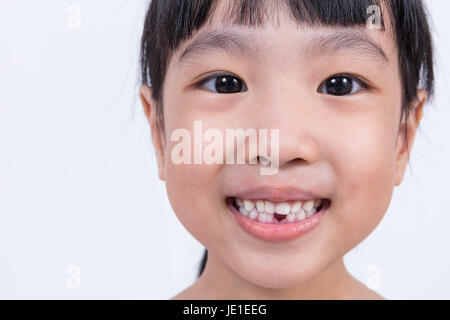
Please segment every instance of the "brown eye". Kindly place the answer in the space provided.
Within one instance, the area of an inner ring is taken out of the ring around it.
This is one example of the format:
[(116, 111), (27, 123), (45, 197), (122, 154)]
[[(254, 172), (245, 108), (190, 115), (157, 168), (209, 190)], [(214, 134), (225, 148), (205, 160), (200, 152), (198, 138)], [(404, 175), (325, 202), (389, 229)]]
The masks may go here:
[(200, 82), (199, 87), (205, 88), (209, 91), (217, 93), (226, 94), (238, 93), (240, 92), (247, 91), (247, 88), (242, 80), (230, 75), (220, 75), (218, 76), (210, 77)]
[(358, 80), (354, 79), (349, 76), (334, 76), (322, 82), (317, 91), (324, 94), (327, 94), (339, 96), (343, 96), (353, 94), (358, 92), (368, 87), (362, 83)]

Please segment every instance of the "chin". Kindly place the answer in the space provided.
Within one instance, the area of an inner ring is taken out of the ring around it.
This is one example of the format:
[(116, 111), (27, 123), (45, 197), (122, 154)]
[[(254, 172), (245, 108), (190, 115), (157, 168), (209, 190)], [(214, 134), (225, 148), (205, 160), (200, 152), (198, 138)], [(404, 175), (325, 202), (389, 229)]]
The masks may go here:
[[(326, 266), (325, 263), (321, 268), (321, 261), (315, 260), (311, 258), (304, 260), (310, 260), (310, 263), (300, 263), (292, 261), (291, 263), (281, 263), (280, 259), (273, 257), (273, 263), (260, 263), (258, 259), (249, 260), (241, 259), (242, 262), (237, 264), (234, 268), (230, 266), (237, 275), (253, 285), (268, 289), (287, 289), (304, 285), (316, 277)], [(267, 257), (266, 259), (261, 259), (268, 261)], [(255, 261), (252, 263), (249, 261)]]

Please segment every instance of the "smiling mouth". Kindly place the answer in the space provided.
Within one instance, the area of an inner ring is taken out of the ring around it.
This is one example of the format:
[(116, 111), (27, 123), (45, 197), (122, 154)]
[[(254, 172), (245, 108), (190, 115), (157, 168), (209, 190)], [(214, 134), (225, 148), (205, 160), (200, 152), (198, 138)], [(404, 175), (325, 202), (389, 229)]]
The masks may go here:
[(260, 199), (256, 200), (244, 199), (237, 197), (228, 197), (226, 201), (233, 206), (240, 215), (254, 221), (265, 224), (289, 224), (298, 223), (308, 219), (314, 216), (324, 208), (328, 208), (331, 202), (328, 198), (305, 200), (275, 201)]

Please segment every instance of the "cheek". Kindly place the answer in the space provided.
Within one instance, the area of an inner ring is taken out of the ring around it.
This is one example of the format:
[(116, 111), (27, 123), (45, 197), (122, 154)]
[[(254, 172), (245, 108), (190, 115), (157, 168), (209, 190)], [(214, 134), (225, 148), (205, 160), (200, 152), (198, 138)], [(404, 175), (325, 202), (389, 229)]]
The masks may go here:
[[(190, 161), (194, 163), (195, 139), (202, 141), (202, 134), (209, 128), (215, 128), (220, 129), (229, 122), (221, 116), (220, 120), (213, 113), (203, 112), (198, 108), (198, 104), (187, 101), (171, 101), (166, 104), (170, 107), (165, 114), (166, 128), (168, 133), (166, 141), (166, 151), (164, 155), (165, 180), (168, 197), (174, 212), (187, 231), (203, 245), (209, 247), (215, 242), (224, 242), (222, 233), (216, 231), (223, 221), (223, 213), (228, 211), (221, 190), (221, 176), (222, 164), (206, 164), (203, 157), (200, 164), (176, 164), (172, 158), (172, 152), (176, 146), (180, 144), (181, 140), (171, 141), (171, 133), (180, 128), (186, 129), (190, 136)], [(193, 122), (201, 120), (200, 136), (196, 131)], [(203, 152), (210, 142), (203, 142)]]
[(187, 164), (177, 165), (173, 163), (169, 159), (166, 163), (166, 187), (169, 200), (177, 217), (189, 233), (201, 243), (205, 245), (213, 240), (218, 240), (213, 233), (217, 226), (216, 216), (218, 211), (223, 210), (222, 207), (225, 206), (225, 202), (216, 188), (215, 180), (219, 169), (217, 165), (189, 165)]
[(391, 199), (394, 185), (395, 164), (394, 139), (389, 128), (377, 125), (371, 125), (366, 123), (366, 125), (354, 126), (352, 134), (347, 136), (347, 141), (342, 140), (336, 148), (340, 149), (334, 151), (335, 159), (334, 159), (337, 177), (337, 182), (334, 200), (334, 209), (336, 221), (340, 226), (338, 230), (346, 235), (352, 243), (360, 242), (377, 226), (386, 212)]

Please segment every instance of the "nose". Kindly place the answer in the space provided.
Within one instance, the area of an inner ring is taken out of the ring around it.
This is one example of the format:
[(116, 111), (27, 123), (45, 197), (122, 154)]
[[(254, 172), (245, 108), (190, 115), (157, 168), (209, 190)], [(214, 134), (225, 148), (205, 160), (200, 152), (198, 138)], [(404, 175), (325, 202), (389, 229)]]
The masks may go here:
[(250, 118), (255, 129), (266, 129), (271, 136), (272, 129), (278, 130), (278, 150), (270, 150), (274, 145), (271, 140), (268, 140), (268, 150), (271, 156), (278, 151), (278, 167), (280, 172), (286, 171), (289, 168), (300, 164), (307, 165), (316, 162), (320, 156), (320, 151), (317, 140), (318, 139), (314, 124), (320, 121), (318, 112), (314, 111), (312, 99), (307, 99), (305, 95), (301, 95), (300, 92), (292, 93), (288, 94), (285, 90), (283, 94), (277, 94), (271, 93), (257, 100), (265, 102), (252, 104), (256, 109), (251, 111), (254, 115)]

